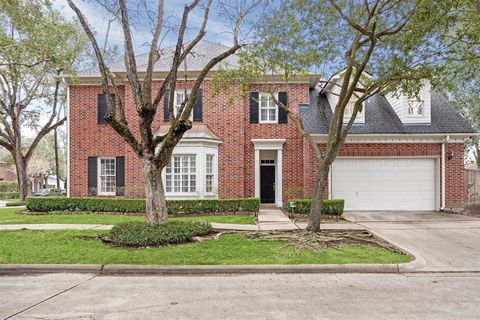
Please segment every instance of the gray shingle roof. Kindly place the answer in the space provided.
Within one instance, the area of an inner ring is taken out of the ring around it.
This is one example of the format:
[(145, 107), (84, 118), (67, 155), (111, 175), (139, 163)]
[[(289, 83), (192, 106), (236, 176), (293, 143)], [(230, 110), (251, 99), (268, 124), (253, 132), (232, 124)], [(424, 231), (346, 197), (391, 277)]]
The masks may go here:
[[(445, 133), (474, 133), (476, 132), (468, 122), (457, 112), (449, 105), (445, 98), (436, 92), (432, 92), (431, 107), (431, 124), (403, 124), (385, 97), (378, 95), (367, 100), (364, 106), (365, 116), (365, 124), (354, 124), (349, 134), (422, 134)], [(318, 91), (311, 90), (310, 105), (304, 105), (300, 110), (300, 114), (306, 131), (313, 134), (327, 134), (329, 122), (332, 116), (332, 112), (325, 94), (319, 94)]]
[[(191, 53), (186, 57), (187, 71), (201, 71), (206, 64), (214, 57), (225, 51), (228, 47), (202, 39), (194, 48)], [(155, 65), (154, 71), (161, 72), (166, 72), (170, 71), (173, 54), (176, 47), (172, 46), (162, 50), (162, 55)], [(220, 66), (237, 67), (238, 65), (238, 56), (232, 54), (211, 70), (218, 70)], [(139, 72), (146, 71), (148, 60), (148, 53), (147, 53), (136, 56), (137, 68)], [(122, 58), (108, 65), (112, 72), (125, 72), (125, 65), (123, 57)], [(100, 76), (100, 75), (97, 67), (80, 72), (77, 76), (82, 77), (93, 77)], [(180, 69), (184, 71), (184, 64), (182, 64)]]

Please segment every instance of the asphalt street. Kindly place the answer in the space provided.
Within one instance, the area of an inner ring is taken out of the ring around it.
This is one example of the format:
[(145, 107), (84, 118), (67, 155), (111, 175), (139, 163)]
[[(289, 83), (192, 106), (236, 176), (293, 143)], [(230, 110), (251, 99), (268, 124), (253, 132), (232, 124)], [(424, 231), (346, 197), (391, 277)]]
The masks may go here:
[(480, 273), (428, 273), (422, 274), (270, 274), (199, 276), (97, 276), (93, 274), (57, 274), (10, 276), (0, 276), (0, 318), (5, 319), (241, 319), (462, 319), (480, 319)]

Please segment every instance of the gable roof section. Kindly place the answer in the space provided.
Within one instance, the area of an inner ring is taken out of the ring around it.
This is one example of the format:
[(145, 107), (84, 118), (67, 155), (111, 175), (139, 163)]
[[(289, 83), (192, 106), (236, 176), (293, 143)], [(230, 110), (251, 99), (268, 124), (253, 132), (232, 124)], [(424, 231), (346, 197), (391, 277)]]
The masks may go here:
[[(432, 92), (431, 124), (403, 124), (385, 97), (378, 95), (372, 97), (367, 100), (364, 105), (365, 117), (365, 123), (353, 125), (350, 134), (427, 134), (450, 133), (477, 133), (466, 120), (448, 104), (445, 98), (436, 92)], [(332, 116), (332, 112), (325, 95), (314, 90), (311, 90), (310, 105), (307, 107), (300, 108), (300, 114), (306, 131), (312, 134), (327, 134), (329, 122)]]
[[(193, 49), (186, 59), (186, 66), (188, 71), (201, 71), (210, 60), (228, 49), (226, 46), (205, 40), (201, 40)], [(161, 54), (161, 58), (156, 62), (154, 69), (155, 72), (166, 72), (170, 71), (173, 55), (175, 50), (175, 46), (171, 46), (163, 49)], [(231, 55), (225, 59), (219, 64), (215, 66), (212, 70), (219, 70), (220, 66), (237, 67), (239, 58), (235, 55)], [(122, 58), (109, 64), (110, 70), (114, 73), (121, 73), (126, 72), (124, 58)], [(146, 72), (148, 60), (148, 53), (147, 53), (136, 56), (137, 68), (139, 72)], [(99, 77), (100, 75), (98, 67), (95, 67), (78, 73), (77, 77)], [(185, 65), (183, 62), (179, 70), (184, 70)]]

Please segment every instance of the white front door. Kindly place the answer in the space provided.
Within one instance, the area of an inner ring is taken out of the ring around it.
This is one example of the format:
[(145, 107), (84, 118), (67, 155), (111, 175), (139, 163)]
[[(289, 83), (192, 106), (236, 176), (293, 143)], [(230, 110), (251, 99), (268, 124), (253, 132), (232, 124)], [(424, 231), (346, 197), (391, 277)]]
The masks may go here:
[(337, 159), (332, 166), (332, 177), (331, 181), (332, 199), (345, 199), (345, 210), (373, 210), (428, 211), (436, 209), (436, 180), (435, 159), (421, 158), (381, 158), (377, 159)]

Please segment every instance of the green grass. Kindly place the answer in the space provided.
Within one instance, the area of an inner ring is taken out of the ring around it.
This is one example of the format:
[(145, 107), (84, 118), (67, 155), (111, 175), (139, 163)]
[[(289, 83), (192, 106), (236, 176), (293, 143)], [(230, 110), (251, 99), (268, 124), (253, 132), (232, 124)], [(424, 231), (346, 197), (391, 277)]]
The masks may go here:
[[(62, 214), (40, 215), (32, 215), (16, 214), (17, 211), (25, 210), (25, 206), (20, 208), (0, 208), (0, 224), (85, 224), (105, 224), (109, 225), (129, 221), (144, 221), (146, 217), (140, 216), (111, 215), (88, 213), (90, 214)], [(187, 217), (171, 218), (176, 220), (205, 221), (212, 223), (248, 224), (255, 224), (255, 217), (251, 216), (237, 215), (208, 215), (206, 216)]]
[(106, 233), (98, 231), (47, 231), (19, 230), (17, 231), (0, 231), (0, 263), (45, 264), (65, 263), (70, 264), (148, 264), (171, 265), (204, 265), (213, 264), (218, 265), (241, 264), (334, 264), (357, 263), (398, 263), (410, 261), (410, 257), (392, 252), (382, 248), (362, 245), (346, 245), (340, 249), (327, 249), (319, 253), (315, 253), (304, 248), (298, 256), (292, 247), (280, 242), (261, 240), (248, 240), (240, 233), (222, 235), (219, 240), (210, 240), (167, 247), (138, 249), (113, 247), (98, 240), (87, 238), (78, 238), (78, 236)]

